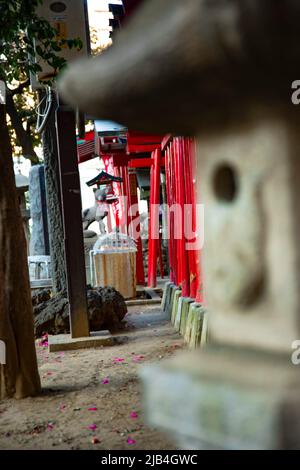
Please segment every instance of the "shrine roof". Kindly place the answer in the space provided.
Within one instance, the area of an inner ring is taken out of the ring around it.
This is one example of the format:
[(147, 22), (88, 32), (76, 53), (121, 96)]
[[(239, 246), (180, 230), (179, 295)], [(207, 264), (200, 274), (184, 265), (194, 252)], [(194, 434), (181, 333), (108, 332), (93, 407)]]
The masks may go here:
[(94, 123), (95, 127), (95, 131), (101, 136), (114, 136), (126, 134), (128, 130), (127, 127), (112, 121), (106, 120), (95, 120)]
[(86, 186), (100, 185), (104, 184), (108, 184), (112, 182), (122, 182), (122, 178), (111, 175), (104, 171), (101, 171), (96, 177), (86, 183), (88, 185)]

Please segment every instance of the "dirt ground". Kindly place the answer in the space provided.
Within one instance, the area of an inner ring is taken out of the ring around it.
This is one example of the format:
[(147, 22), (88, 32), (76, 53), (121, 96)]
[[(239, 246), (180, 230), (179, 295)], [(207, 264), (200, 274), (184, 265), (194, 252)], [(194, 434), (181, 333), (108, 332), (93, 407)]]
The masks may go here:
[(162, 433), (146, 425), (142, 405), (141, 387), (138, 377), (138, 369), (149, 363), (156, 362), (172, 355), (184, 346), (181, 338), (166, 320), (156, 306), (138, 307), (130, 307), (126, 319), (128, 326), (123, 334), (125, 343), (111, 347), (49, 354), (47, 347), (37, 343), (37, 349), (43, 392), (41, 396), (18, 401), (14, 400), (3, 401), (0, 405), (0, 449), (66, 449), (123, 450), (137, 449), (150, 450), (175, 449), (174, 444)]

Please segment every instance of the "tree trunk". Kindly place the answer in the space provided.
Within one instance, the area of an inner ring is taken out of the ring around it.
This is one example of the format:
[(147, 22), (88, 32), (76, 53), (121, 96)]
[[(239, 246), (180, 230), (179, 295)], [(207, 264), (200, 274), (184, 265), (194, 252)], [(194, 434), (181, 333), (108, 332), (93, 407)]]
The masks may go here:
[(32, 141), (30, 134), (24, 129), (22, 121), (15, 106), (12, 94), (8, 90), (7, 95), (7, 112), (10, 117), (12, 125), (15, 131), (18, 143), (22, 147), (23, 155), (24, 157), (29, 159), (32, 164), (39, 164), (39, 159), (34, 149)]
[(38, 394), (40, 390), (40, 380), (38, 372), (34, 339), (33, 318), (27, 262), (25, 236), (18, 202), (13, 169), (13, 161), (6, 119), (5, 105), (0, 105), (0, 236), (0, 339), (6, 343), (6, 365), (0, 365), (0, 398), (9, 397), (21, 398)]
[(67, 290), (66, 282), (64, 248), (64, 236), (62, 216), (61, 206), (60, 183), (57, 144), (55, 122), (55, 112), (53, 111), (43, 134), (43, 148), (45, 175), (49, 232), (50, 251), (51, 259), (52, 273), (53, 289), (54, 293), (59, 293)]

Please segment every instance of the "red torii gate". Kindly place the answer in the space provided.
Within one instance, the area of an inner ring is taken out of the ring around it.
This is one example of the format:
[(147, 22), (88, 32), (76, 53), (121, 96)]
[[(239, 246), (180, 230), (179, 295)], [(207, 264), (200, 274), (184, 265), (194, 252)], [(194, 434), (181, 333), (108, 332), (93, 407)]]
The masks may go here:
[[(193, 138), (179, 137), (173, 137), (168, 135), (163, 140), (161, 149), (165, 156), (166, 183), (167, 191), (167, 198), (169, 210), (169, 250), (170, 280), (176, 285), (182, 287), (182, 296), (194, 298), (198, 302), (203, 302), (200, 256), (200, 250), (196, 247), (189, 249), (188, 244), (195, 244), (196, 240), (197, 216), (196, 194), (195, 183), (195, 142)], [(180, 210), (170, 211), (174, 206)], [(191, 233), (187, 233), (187, 228), (191, 229)]]
[[(120, 187), (120, 191), (119, 195), (127, 198), (129, 212), (126, 207), (122, 209), (123, 225), (129, 228), (133, 219), (138, 219), (136, 226), (138, 236), (136, 237), (137, 249), (137, 262), (136, 266), (137, 280), (138, 284), (145, 285), (145, 278), (143, 260), (142, 243), (140, 233), (139, 213), (137, 209), (133, 215), (130, 208), (137, 207), (138, 202), (136, 168), (151, 168), (155, 166), (155, 159), (152, 155), (161, 146), (162, 137), (155, 135), (147, 135), (140, 132), (128, 131), (127, 136), (127, 144), (122, 152), (107, 154), (107, 151), (102, 154), (100, 144), (100, 152), (105, 164), (106, 170), (114, 173), (115, 176), (120, 176), (123, 181)], [(149, 286), (149, 275), (153, 270), (153, 264), (156, 263), (158, 250), (153, 251), (152, 245), (153, 239), (152, 234), (150, 229), (149, 238), (148, 284)], [(150, 188), (158, 186), (156, 185), (151, 185)], [(152, 200), (150, 196), (150, 209)], [(159, 175), (158, 177), (158, 184), (160, 184)], [(158, 205), (159, 203), (159, 191), (158, 193)]]
[[(187, 242), (194, 242), (185, 236), (185, 230), (187, 223), (187, 219), (191, 221), (192, 232), (196, 233), (196, 206), (195, 181), (193, 176), (195, 172), (195, 151), (194, 140), (189, 138), (166, 136), (148, 136), (140, 132), (129, 131), (127, 135), (127, 142), (126, 151), (109, 155), (102, 155), (106, 164), (107, 172), (112, 171), (115, 176), (122, 176), (123, 182), (119, 190), (119, 195), (127, 196), (129, 207), (137, 203), (137, 181), (135, 169), (140, 168), (150, 168), (150, 210), (148, 268), (148, 287), (156, 287), (157, 277), (157, 260), (159, 256), (161, 266), (161, 247), (158, 235), (160, 192), (160, 176), (161, 168), (165, 167), (166, 179), (167, 205), (170, 209), (175, 205), (180, 206), (180, 215), (176, 212), (168, 210), (169, 255), (170, 273), (170, 280), (182, 288), (182, 296), (195, 298), (199, 302), (203, 301), (200, 267), (200, 251), (195, 249), (187, 250)], [(113, 28), (122, 27), (123, 22), (130, 16), (141, 2), (141, 0), (122, 0), (123, 6), (112, 4), (108, 5), (114, 16), (112, 24)], [(137, 240), (137, 283), (145, 284), (141, 236)], [(123, 211), (126, 218), (126, 228), (132, 221), (132, 216)], [(181, 231), (178, 237), (178, 227)], [(140, 218), (137, 212), (136, 217)]]
[[(155, 287), (157, 280), (157, 262), (159, 258), (162, 275), (161, 246), (158, 234), (160, 195), (160, 178), (161, 168), (165, 168), (168, 215), (168, 231), (170, 280), (182, 288), (182, 296), (194, 298), (199, 302), (203, 302), (200, 267), (200, 253), (198, 249), (187, 249), (187, 243), (194, 243), (197, 238), (187, 238), (185, 231), (188, 225), (194, 235), (196, 231), (196, 221), (195, 168), (195, 144), (192, 138), (150, 135), (134, 131), (128, 131), (126, 135), (126, 144), (120, 147), (117, 136), (107, 136), (101, 141), (96, 139), (96, 146), (97, 152), (104, 162), (107, 172), (121, 177), (123, 181), (121, 184), (114, 184), (117, 196), (127, 197), (128, 206), (120, 208), (121, 221), (117, 210), (115, 216), (117, 225), (125, 226), (127, 230), (133, 220), (139, 219), (139, 212), (131, 213), (130, 208), (138, 204), (136, 168), (150, 168), (150, 210), (148, 268), (148, 287)], [(141, 236), (136, 238), (137, 246), (137, 283), (145, 285), (145, 279)], [(87, 152), (89, 148), (91, 159), (95, 154), (89, 143), (85, 150), (81, 149), (79, 144), (79, 161), (87, 161)], [(139, 234), (139, 220), (136, 227)], [(87, 143), (91, 137), (89, 133)]]

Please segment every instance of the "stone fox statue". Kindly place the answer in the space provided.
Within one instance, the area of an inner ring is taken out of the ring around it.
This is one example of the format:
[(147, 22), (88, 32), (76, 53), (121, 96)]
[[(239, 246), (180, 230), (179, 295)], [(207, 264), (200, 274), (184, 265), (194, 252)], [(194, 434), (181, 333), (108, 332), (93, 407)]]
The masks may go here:
[(94, 189), (95, 202), (94, 206), (93, 206), (82, 211), (83, 230), (87, 230), (90, 225), (96, 220), (99, 224), (100, 233), (105, 234), (106, 232), (105, 225), (103, 221), (108, 214), (108, 207), (106, 202), (107, 196), (107, 189)]

